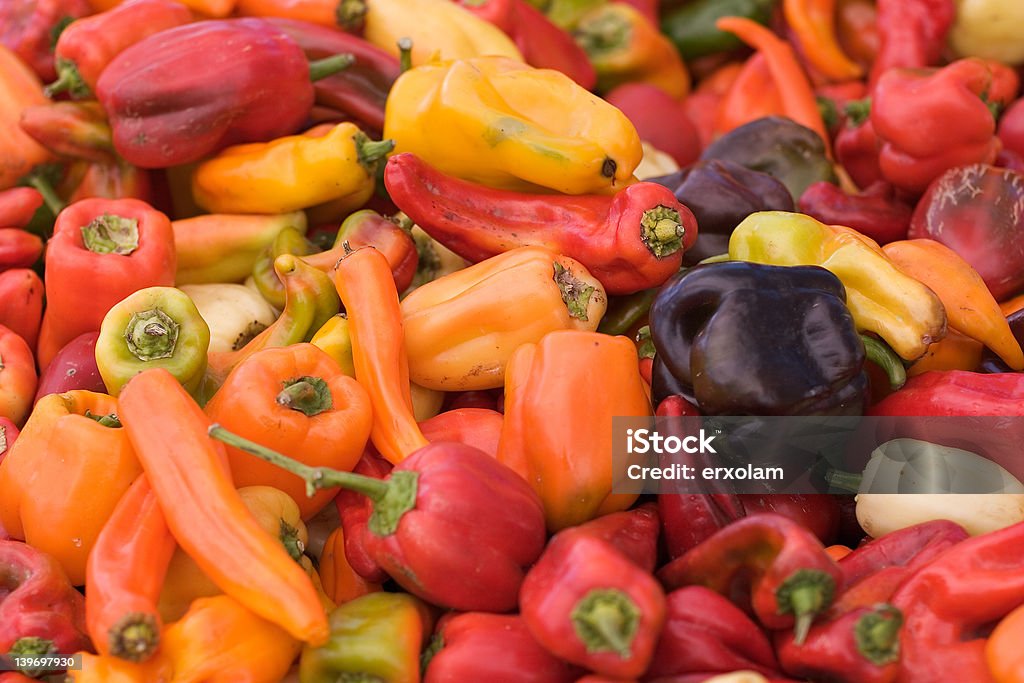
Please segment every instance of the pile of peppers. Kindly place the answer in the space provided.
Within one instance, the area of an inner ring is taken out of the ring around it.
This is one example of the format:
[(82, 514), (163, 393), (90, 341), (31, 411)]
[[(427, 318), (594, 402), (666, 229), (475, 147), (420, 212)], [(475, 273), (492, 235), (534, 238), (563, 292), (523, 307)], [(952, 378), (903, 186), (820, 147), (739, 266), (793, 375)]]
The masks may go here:
[[(614, 486), (612, 418), (724, 416), (920, 416), (932, 431), (889, 442), (896, 451), (936, 438), (950, 463), (971, 460), (949, 417), (1024, 416), (1024, 5), (1016, 0), (6, 0), (0, 4), (0, 565), (0, 682), (151, 683), (703, 683), (1024, 683), (1024, 493), (890, 495), (861, 480), (857, 494), (624, 493)], [(1012, 485), (1018, 453), (989, 454)], [(996, 438), (1019, 444), (1017, 421), (1007, 419)]]

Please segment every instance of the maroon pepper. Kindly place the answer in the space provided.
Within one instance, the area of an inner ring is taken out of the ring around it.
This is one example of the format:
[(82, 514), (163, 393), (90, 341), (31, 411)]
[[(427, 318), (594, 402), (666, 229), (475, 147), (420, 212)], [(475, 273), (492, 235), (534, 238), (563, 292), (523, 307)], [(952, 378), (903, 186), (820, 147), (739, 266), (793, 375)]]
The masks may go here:
[(522, 617), (533, 636), (549, 651), (561, 658), (600, 674), (624, 678), (639, 677), (649, 665), (666, 617), (665, 595), (653, 577), (635, 564), (610, 543), (594, 536), (562, 532), (556, 535), (523, 582), (519, 603)]
[(9, 48), (46, 83), (56, 77), (53, 49), (60, 31), (72, 20), (93, 13), (88, 0), (4, 0), (0, 5), (0, 43)]
[(884, 181), (877, 181), (856, 195), (848, 195), (836, 185), (822, 181), (810, 185), (799, 199), (799, 208), (801, 212), (811, 216), (826, 224), (838, 224), (852, 228), (883, 245), (907, 238), (914, 207), (898, 198), (892, 186)]
[(946, 45), (946, 38), (957, 13), (954, 0), (877, 0), (877, 17), (876, 22), (879, 38), (879, 48), (871, 69), (869, 83), (872, 90), (883, 73), (893, 68), (922, 68), (937, 64)]
[(99, 332), (86, 332), (67, 343), (57, 354), (41, 374), (34, 400), (37, 403), (43, 396), (75, 390), (84, 390), (102, 393), (107, 391), (97, 366), (95, 348)]
[(488, 188), (442, 174), (411, 154), (405, 153), (390, 158), (385, 169), (385, 183), (393, 201), (410, 219), (441, 244), (474, 263), (515, 248), (532, 245), (544, 246), (581, 262), (602, 284), (609, 294), (627, 294), (658, 286), (679, 270), (683, 254), (697, 239), (697, 223), (691, 212), (666, 188), (653, 183), (635, 183), (610, 196), (596, 195), (567, 196), (531, 194)]
[(297, 132), (305, 122), (315, 101), (311, 78), (323, 77), (345, 66), (345, 59), (309, 64), (297, 43), (275, 25), (258, 18), (201, 21), (167, 30), (148, 37), (119, 53), (101, 73), (95, 92), (110, 118), (115, 148), (128, 163), (144, 168), (163, 168), (196, 161), (233, 144), (266, 141)]
[(689, 586), (670, 592), (667, 597), (667, 619), (652, 661), (643, 680), (697, 673), (717, 674), (749, 669), (768, 676), (779, 673), (779, 667), (770, 643), (763, 631), (739, 608), (727, 598), (703, 586)]
[(580, 674), (579, 669), (557, 658), (542, 647), (531, 635), (521, 617), (514, 615), (501, 615), (482, 613), (464, 613), (442, 619), (431, 646), (432, 653), (426, 663), (424, 683), (464, 683), (468, 681), (503, 681), (513, 675), (518, 683), (573, 683)]

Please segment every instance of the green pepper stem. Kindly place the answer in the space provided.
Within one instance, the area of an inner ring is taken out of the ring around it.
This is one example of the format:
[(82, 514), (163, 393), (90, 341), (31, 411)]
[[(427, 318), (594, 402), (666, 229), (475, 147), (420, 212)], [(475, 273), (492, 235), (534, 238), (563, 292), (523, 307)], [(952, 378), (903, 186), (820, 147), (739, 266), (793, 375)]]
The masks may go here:
[(338, 26), (347, 31), (353, 31), (359, 29), (363, 22), (368, 9), (365, 0), (340, 0), (335, 9), (335, 20)]
[(626, 659), (631, 655), (631, 646), (637, 630), (640, 613), (638, 608), (629, 595), (619, 589), (595, 589), (586, 594), (575, 606), (570, 615), (577, 635), (586, 646), (588, 653), (611, 651)]
[(305, 548), (299, 537), (298, 529), (281, 518), (279, 526), (279, 538), (292, 559), (298, 562), (302, 558)]
[(358, 161), (361, 166), (369, 172), (371, 172), (378, 162), (394, 149), (395, 144), (394, 140), (388, 139), (377, 141), (373, 141), (364, 133), (360, 131), (352, 137), (356, 147)]
[(852, 101), (847, 103), (844, 108), (844, 112), (847, 118), (853, 127), (858, 127), (864, 123), (868, 118), (870, 114), (872, 101), (870, 97), (859, 100)]
[(400, 72), (404, 73), (412, 68), (412, 53), (413, 42), (410, 37), (403, 37), (396, 42), (400, 53)]
[(644, 212), (640, 221), (641, 238), (644, 244), (655, 257), (659, 259), (677, 252), (682, 248), (686, 231), (678, 210), (660, 205)]
[(125, 330), (124, 335), (129, 351), (140, 361), (149, 361), (167, 358), (173, 356), (180, 331), (180, 325), (162, 310), (157, 308), (133, 313)]
[(112, 428), (121, 428), (122, 424), (115, 413), (94, 415), (90, 410), (86, 409), (84, 416), (97, 422), (102, 426)]
[(892, 390), (897, 390), (903, 387), (907, 380), (906, 370), (901, 359), (887, 344), (871, 336), (860, 334), (863, 343), (867, 359), (881, 368), (887, 374)]
[(568, 310), (570, 317), (583, 321), (589, 321), (588, 309), (595, 287), (575, 278), (570, 271), (559, 263), (554, 262), (554, 280), (560, 291), (562, 299)]
[(289, 380), (283, 383), (284, 387), (275, 399), (277, 404), (302, 413), (308, 417), (312, 417), (332, 409), (333, 403), (329, 386), (322, 378), (310, 376), (304, 376)]
[(794, 638), (797, 645), (801, 645), (806, 638), (815, 616), (831, 604), (835, 594), (835, 579), (826, 572), (815, 569), (800, 569), (795, 572), (776, 589), (775, 597), (779, 614), (793, 614), (795, 618)]
[(859, 492), (859, 488), (863, 479), (863, 475), (839, 470), (831, 469), (824, 475), (827, 482), (831, 487), (847, 491), (853, 493)]
[(138, 219), (109, 214), (104, 214), (97, 217), (81, 228), (81, 233), (84, 245), (89, 251), (99, 254), (107, 254), (130, 255), (139, 247)]
[(854, 631), (855, 641), (859, 653), (875, 665), (882, 666), (897, 661), (899, 657), (899, 636), (903, 621), (902, 612), (894, 606), (884, 603), (877, 606), (857, 620)]
[(624, 49), (631, 39), (632, 27), (627, 19), (617, 11), (611, 10), (598, 10), (596, 17), (580, 24), (574, 33), (574, 37), (587, 54), (592, 57), (600, 56), (604, 53), (613, 52)]
[(39, 192), (50, 211), (56, 216), (65, 208), (66, 204), (59, 196), (47, 179), (38, 174), (34, 173), (26, 178), (28, 184)]
[(145, 661), (151, 657), (157, 649), (160, 639), (160, 629), (156, 619), (152, 614), (140, 613), (128, 613), (117, 622), (110, 630), (109, 635), (110, 639), (109, 646), (112, 655), (136, 663)]
[(61, 58), (57, 58), (56, 65), (58, 79), (44, 88), (45, 96), (51, 98), (55, 95), (67, 91), (73, 99), (87, 99), (91, 97), (92, 93), (88, 85), (84, 82), (74, 61)]
[(311, 81), (315, 82), (339, 72), (351, 66), (356, 60), (355, 56), (350, 53), (342, 53), (311, 62), (309, 64), (309, 76)]
[(26, 636), (20, 638), (13, 643), (8, 654), (14, 656), (39, 656), (56, 653), (55, 643), (51, 640), (33, 636)]

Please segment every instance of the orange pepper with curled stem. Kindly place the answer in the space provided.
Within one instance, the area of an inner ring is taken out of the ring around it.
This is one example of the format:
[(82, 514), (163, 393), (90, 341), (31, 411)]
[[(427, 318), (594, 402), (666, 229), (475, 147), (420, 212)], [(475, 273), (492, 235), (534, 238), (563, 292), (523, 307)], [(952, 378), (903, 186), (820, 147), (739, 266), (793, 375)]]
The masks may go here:
[(714, 131), (716, 136), (724, 134), (747, 123), (763, 117), (784, 114), (785, 108), (764, 55), (756, 52), (744, 64), (732, 85), (722, 98), (716, 111)]
[(863, 74), (863, 69), (843, 52), (839, 44), (835, 31), (836, 0), (784, 0), (783, 5), (784, 16), (804, 57), (813, 68), (830, 81), (838, 82), (860, 78)]
[(370, 437), (377, 450), (391, 463), (397, 464), (413, 452), (428, 444), (415, 419), (410, 391), (409, 366), (405, 348), (402, 314), (397, 291), (388, 261), (376, 248), (366, 247), (352, 252), (339, 261), (334, 272), (334, 283), (347, 313), (356, 378), (369, 393), (373, 410), (373, 422)]
[(1020, 606), (1002, 618), (992, 632), (985, 645), (985, 654), (989, 672), (996, 683), (1024, 683), (1024, 650), (1020, 647), (1024, 639), (1024, 606)]
[(732, 16), (716, 20), (716, 27), (734, 34), (745, 43), (764, 55), (784, 106), (785, 115), (819, 134), (825, 146), (827, 157), (832, 158), (831, 141), (819, 110), (814, 92), (808, 79), (801, 67), (791, 46), (767, 28), (749, 19)]

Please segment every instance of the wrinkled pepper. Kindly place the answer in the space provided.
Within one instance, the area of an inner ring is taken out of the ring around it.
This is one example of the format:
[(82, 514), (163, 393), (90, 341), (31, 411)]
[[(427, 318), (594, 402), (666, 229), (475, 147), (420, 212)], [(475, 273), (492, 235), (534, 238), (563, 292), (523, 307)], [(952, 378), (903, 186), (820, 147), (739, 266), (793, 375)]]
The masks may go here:
[[(571, 194), (607, 192), (629, 183), (642, 155), (640, 140), (628, 119), (611, 105), (577, 85), (568, 76), (549, 69), (535, 69), (507, 58), (484, 57), (423, 65), (406, 72), (396, 82), (388, 100), (384, 136), (396, 141), (395, 153), (412, 152), (442, 173), (497, 188), (527, 191), (545, 188)], [(565, 111), (586, 112), (578, 116), (565, 116)]]
[(935, 66), (939, 61), (945, 48), (948, 34), (957, 13), (955, 0), (876, 0), (877, 15), (875, 23), (878, 35), (878, 48), (870, 70), (869, 84), (874, 89), (882, 75), (894, 68), (911, 69)]
[[(44, 396), (35, 405), (31, 417), (0, 467), (0, 524), (10, 534), (53, 556), (61, 565), (74, 585), (85, 584), (87, 558), (99, 534), (124, 493), (142, 471), (125, 432), (118, 425), (119, 406), (116, 400), (104, 394), (82, 391)], [(70, 450), (66, 444), (77, 444)]]
[(594, 536), (564, 532), (555, 536), (523, 582), (519, 603), (521, 617), (534, 638), (548, 651), (567, 661), (598, 673), (621, 678), (635, 678), (644, 673), (650, 663), (666, 617), (665, 594), (650, 573), (634, 564), (610, 543)]
[(377, 162), (394, 146), (391, 141), (373, 142), (353, 123), (341, 123), (322, 136), (300, 135), (280, 138), (268, 143), (252, 143), (227, 148), (197, 166), (192, 177), (193, 194), (197, 204), (211, 213), (232, 213), (279, 214), (311, 207), (325, 202), (343, 199), (350, 208), (360, 208), (372, 195)]
[(611, 195), (553, 196), (487, 188), (444, 175), (412, 154), (400, 154), (390, 159), (385, 169), (385, 182), (394, 201), (416, 224), (446, 247), (470, 261), (480, 261), (515, 247), (542, 246), (581, 262), (610, 294), (626, 294), (657, 286), (678, 270), (684, 253), (698, 238), (698, 225), (691, 212), (666, 189), (653, 183), (635, 183)]
[(15, 331), (0, 324), (0, 416), (9, 419), (17, 425), (24, 425), (32, 409), (32, 402), (38, 383), (32, 351), (25, 340)]
[(384, 683), (417, 683), (420, 679), (420, 651), (431, 630), (432, 619), (426, 606), (414, 597), (403, 593), (373, 593), (355, 599), (340, 606), (330, 614), (331, 639), (321, 647), (303, 649), (299, 667), (299, 682), (304, 683), (332, 683), (336, 681), (380, 681)]
[(120, 414), (130, 440), (156, 494), (175, 539), (217, 586), (259, 615), (284, 628), (292, 637), (318, 645), (328, 640), (327, 619), (309, 576), (288, 554), (279, 541), (260, 528), (233, 487), (223, 448), (205, 435), (210, 422), (169, 371), (158, 368), (137, 374), (125, 387), (119, 398)]
[(90, 99), (95, 91), (101, 73), (120, 52), (153, 34), (192, 22), (192, 14), (186, 6), (174, 0), (130, 0), (104, 12), (72, 22), (60, 35), (56, 42), (54, 54), (58, 79), (45, 89), (49, 97), (65, 91), (75, 99)]
[[(366, 391), (352, 378), (344, 375), (328, 355), (311, 344), (295, 344), (280, 348), (260, 350), (235, 367), (204, 410), (211, 420), (240, 435), (282, 452), (310, 466), (322, 466), (349, 471), (355, 466), (368, 439), (372, 420), (370, 401)], [(306, 498), (304, 482), (296, 477), (283, 474), (276, 467), (228, 446), (227, 451), (235, 486), (272, 485), (287, 493), (298, 503), (303, 519), (310, 519), (337, 494), (337, 490), (326, 489)]]
[(876, 333), (903, 359), (912, 360), (923, 355), (929, 344), (943, 337), (946, 327), (945, 310), (939, 297), (924, 284), (900, 271), (875, 242), (854, 231), (840, 226), (827, 226), (808, 216), (781, 212), (759, 212), (747, 217), (734, 231), (730, 239), (729, 256), (740, 260), (786, 266), (809, 265), (821, 266), (835, 274), (845, 286), (847, 304), (858, 329)]
[(8, 48), (0, 44), (0, 92), (4, 93), (0, 107), (0, 126), (6, 133), (0, 143), (0, 157), (6, 161), (0, 169), (0, 191), (14, 187), (22, 177), (30, 173), (36, 165), (52, 160), (51, 153), (20, 129), (19, 122), (23, 110), (32, 106), (46, 104), (48, 100), (43, 93), (38, 77)]
[(509, 360), (505, 375), (505, 418), (497, 458), (529, 482), (543, 502), (548, 530), (557, 531), (614, 511), (627, 509), (637, 497), (633, 494), (612, 494), (612, 440), (610, 432), (592, 429), (595, 423), (610, 423), (613, 416), (647, 416), (653, 413), (638, 370), (636, 347), (627, 338), (582, 331), (558, 331), (547, 334), (538, 343), (521, 345)]
[[(311, 79), (325, 76), (343, 67), (347, 60), (339, 57), (327, 62), (308, 63), (301, 48), (283, 31), (260, 19), (242, 18), (196, 22), (165, 30), (141, 40), (119, 53), (103, 70), (96, 87), (96, 95), (109, 116), (117, 151), (128, 163), (144, 168), (164, 168), (196, 161), (233, 144), (265, 141), (295, 133), (306, 120), (315, 99)], [(184, 86), (172, 80), (188, 75)], [(205, 65), (205, 69), (195, 69), (197, 59)]]
[(501, 254), (422, 286), (403, 300), (401, 304), (406, 353), (409, 361), (409, 375), (413, 382), (429, 388), (448, 391), (489, 389), (504, 386), (506, 368), (513, 353), (523, 344), (539, 342), (545, 334), (557, 330), (596, 330), (607, 304), (607, 297), (601, 284), (578, 262), (540, 247), (522, 247)]
[(849, 195), (833, 183), (818, 181), (809, 186), (800, 197), (798, 202), (800, 211), (827, 225), (840, 224), (851, 228), (882, 245), (906, 239), (913, 211), (913, 206), (895, 196), (894, 188), (883, 181), (872, 182), (861, 194)]
[(89, 645), (85, 627), (85, 599), (71, 585), (61, 567), (52, 557), (30, 545), (17, 541), (0, 539), (0, 629), (0, 653), (7, 655), (69, 655)]

